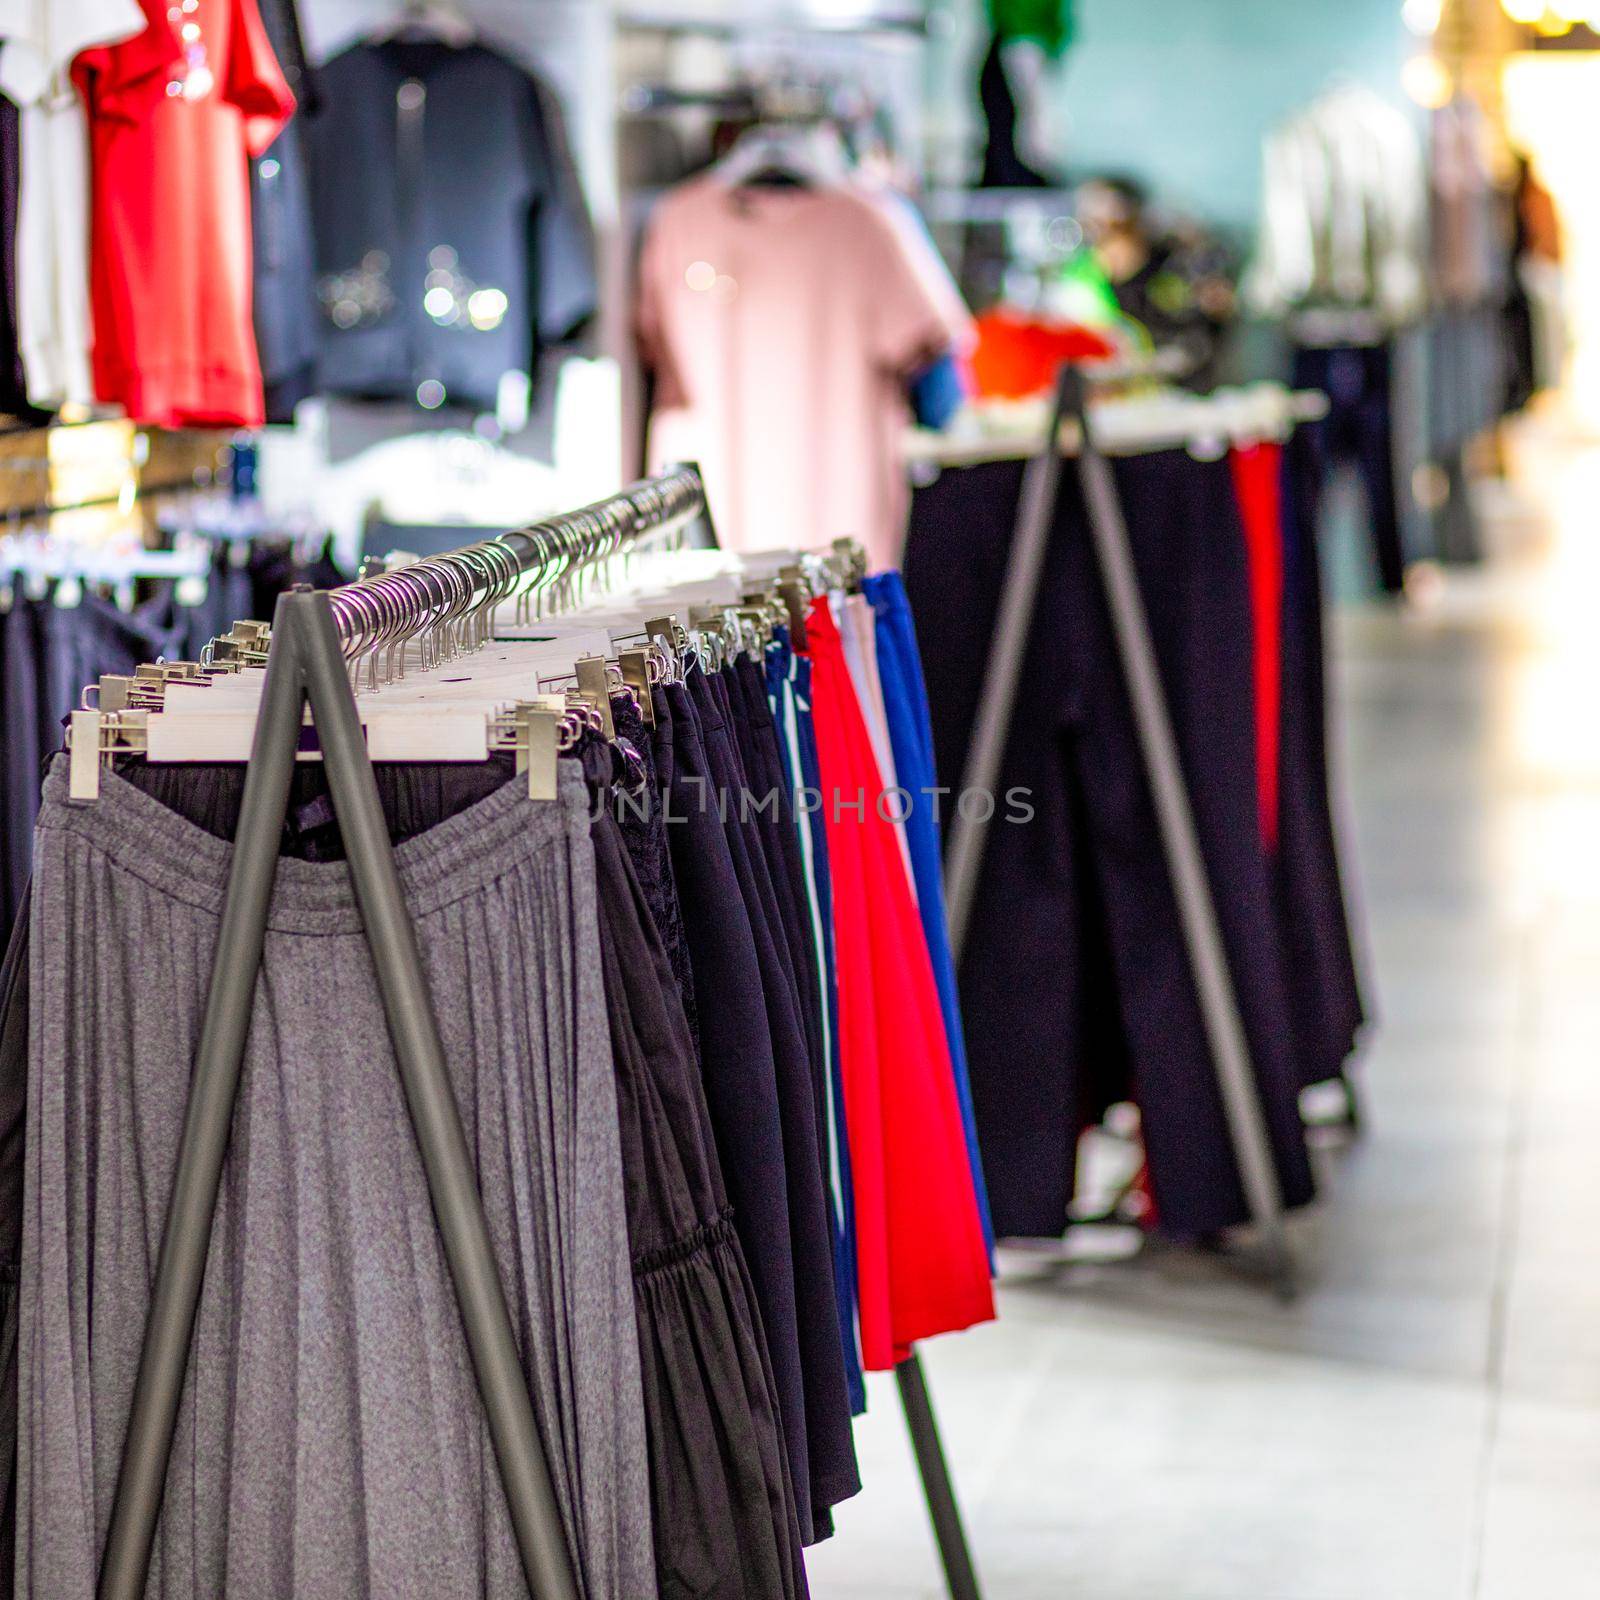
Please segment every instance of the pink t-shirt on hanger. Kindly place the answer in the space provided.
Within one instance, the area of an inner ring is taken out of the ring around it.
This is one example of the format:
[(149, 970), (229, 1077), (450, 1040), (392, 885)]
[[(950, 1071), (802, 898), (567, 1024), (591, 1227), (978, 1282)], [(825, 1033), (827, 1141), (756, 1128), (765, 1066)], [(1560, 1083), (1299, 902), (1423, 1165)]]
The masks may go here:
[(898, 562), (909, 499), (900, 438), (908, 422), (907, 379), (950, 347), (949, 320), (880, 205), (848, 186), (730, 186), (714, 176), (691, 181), (661, 200), (647, 233), (640, 268), (639, 327), (642, 353), (658, 379), (649, 443), (652, 463), (692, 459), (702, 465), (720, 539), (730, 550), (813, 547), (845, 535), (862, 540), (875, 568)]

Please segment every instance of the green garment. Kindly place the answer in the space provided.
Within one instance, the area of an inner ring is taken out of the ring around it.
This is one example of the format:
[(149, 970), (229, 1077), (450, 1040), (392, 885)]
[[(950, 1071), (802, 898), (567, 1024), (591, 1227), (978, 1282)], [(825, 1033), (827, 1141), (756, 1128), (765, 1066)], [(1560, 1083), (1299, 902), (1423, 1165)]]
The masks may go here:
[(1038, 44), (1052, 57), (1058, 57), (1064, 53), (1074, 37), (1073, 0), (987, 0), (991, 24), (996, 34), (1005, 42), (1026, 40)]
[(1091, 250), (1082, 247), (1057, 265), (1053, 274), (1055, 293), (1051, 298), (1056, 307), (1082, 326), (1100, 328), (1114, 326), (1123, 320), (1114, 290)]

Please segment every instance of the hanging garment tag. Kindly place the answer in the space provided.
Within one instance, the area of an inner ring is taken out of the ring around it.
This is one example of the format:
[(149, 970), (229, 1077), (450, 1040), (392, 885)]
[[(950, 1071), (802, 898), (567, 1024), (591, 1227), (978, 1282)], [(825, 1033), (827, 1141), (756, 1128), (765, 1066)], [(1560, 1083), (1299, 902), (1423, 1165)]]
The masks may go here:
[(620, 653), (619, 662), (624, 682), (633, 689), (638, 698), (646, 725), (654, 728), (655, 720), (649, 672), (649, 654), (641, 650), (629, 650)]
[(614, 740), (616, 736), (610, 701), (610, 682), (605, 658), (597, 656), (584, 656), (575, 661), (575, 670), (579, 691), (592, 702), (600, 715), (606, 740)]
[(92, 802), (98, 799), (100, 791), (100, 731), (102, 719), (98, 711), (79, 710), (71, 713), (70, 730), (69, 800), (76, 802)]

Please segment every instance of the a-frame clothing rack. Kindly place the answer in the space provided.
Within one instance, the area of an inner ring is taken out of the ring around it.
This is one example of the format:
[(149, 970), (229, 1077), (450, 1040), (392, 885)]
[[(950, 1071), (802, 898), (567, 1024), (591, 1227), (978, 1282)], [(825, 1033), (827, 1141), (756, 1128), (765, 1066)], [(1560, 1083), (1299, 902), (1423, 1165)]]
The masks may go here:
[[(378, 647), (402, 644), (428, 626), (467, 640), (494, 601), (688, 523), (706, 512), (701, 475), (689, 466), (646, 480), (608, 500), (437, 560), (387, 574), (380, 584), (286, 594), (277, 605), (204, 1015), (97, 1593), (100, 1600), (143, 1600), (231, 1128), (295, 760), (304, 745), (307, 702), (329, 786), (530, 1592), (535, 1600), (579, 1600), (576, 1576), (517, 1348), (396, 865), (352, 686), (349, 658)], [(953, 1600), (977, 1600), (979, 1594), (920, 1362), (913, 1352), (896, 1375)]]
[[(1204, 859), (1115, 480), (1091, 422), (1085, 377), (1070, 363), (1061, 368), (1044, 445), (1027, 464), (985, 677), (961, 789), (995, 793), (1012, 727), (1023, 668), (1037, 617), (1038, 597), (1068, 448), (1076, 463), (1099, 573), (1152, 797), (1233, 1150), (1260, 1245), (1260, 1262), (1282, 1298), (1295, 1293), (1295, 1263), (1287, 1232), (1284, 1203), (1247, 1037)], [(953, 956), (959, 962), (982, 869), (989, 819), (963, 812), (952, 821), (946, 844), (947, 911)], [(1152, 448), (1173, 444), (1165, 421), (1152, 430)], [(1068, 445), (1062, 438), (1067, 424), (1073, 437)]]

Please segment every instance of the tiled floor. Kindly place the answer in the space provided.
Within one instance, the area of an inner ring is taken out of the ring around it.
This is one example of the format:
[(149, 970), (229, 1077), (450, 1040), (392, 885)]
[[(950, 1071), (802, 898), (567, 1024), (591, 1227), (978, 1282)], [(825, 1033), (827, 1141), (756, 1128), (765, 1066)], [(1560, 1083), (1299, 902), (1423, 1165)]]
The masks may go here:
[[(1308, 1291), (1287, 1309), (1213, 1263), (1164, 1252), (1115, 1269), (1010, 1262), (997, 1326), (927, 1347), (925, 1357), (988, 1596), (993, 1600), (1497, 1600), (1600, 1595), (1600, 524), (1600, 449), (1535, 435), (1524, 446), (1520, 491), (1492, 502), (1499, 559), (1485, 572), (1449, 582), (1413, 613), (1351, 611), (1338, 624), (1344, 762), (1383, 1022), (1365, 1061), (1370, 1127), (1365, 1141), (1330, 1161), (1325, 1205), (1297, 1226)], [(811, 1563), (817, 1600), (923, 1600), (943, 1592), (894, 1393), (885, 1386), (859, 1436), (867, 1488)]]

